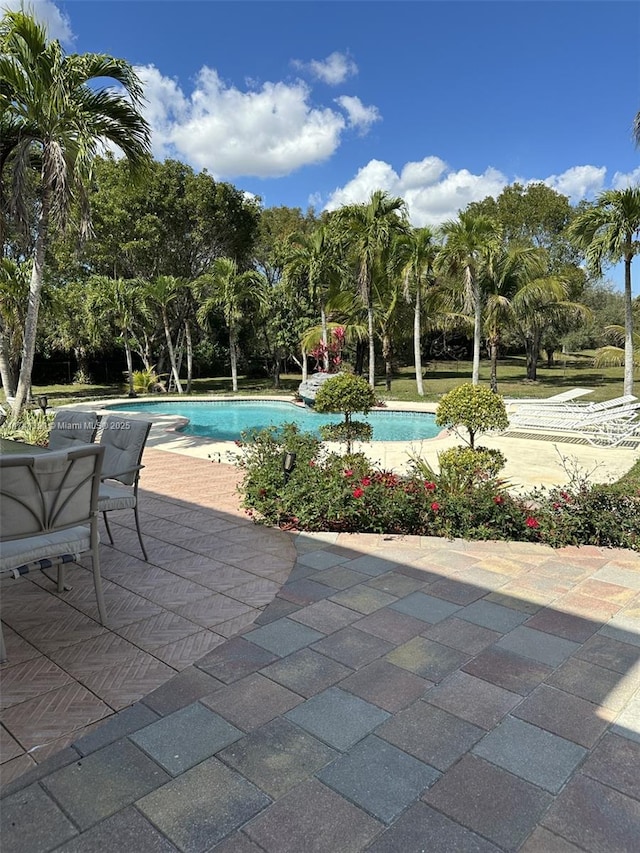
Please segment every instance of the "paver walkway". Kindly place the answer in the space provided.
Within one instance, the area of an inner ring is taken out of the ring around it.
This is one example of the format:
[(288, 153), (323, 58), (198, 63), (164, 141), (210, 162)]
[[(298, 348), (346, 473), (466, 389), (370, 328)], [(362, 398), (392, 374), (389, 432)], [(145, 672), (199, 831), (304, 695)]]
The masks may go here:
[(493, 851), (627, 853), (637, 852), (640, 829), (640, 555), (592, 547), (555, 550), (531, 544), (448, 542), (431, 538), (302, 534), (294, 536), (296, 563), (285, 585), (257, 619), (155, 690), (8, 785), (2, 807), (2, 847), (14, 853), (120, 850), (237, 853), (312, 853)]

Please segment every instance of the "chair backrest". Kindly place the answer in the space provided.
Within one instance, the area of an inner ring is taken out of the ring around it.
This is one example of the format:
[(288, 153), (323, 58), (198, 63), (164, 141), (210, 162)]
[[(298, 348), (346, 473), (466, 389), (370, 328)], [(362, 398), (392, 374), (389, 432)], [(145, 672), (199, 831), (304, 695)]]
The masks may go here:
[(108, 415), (101, 419), (97, 440), (105, 451), (102, 470), (102, 477), (117, 480), (126, 485), (133, 485), (138, 477), (140, 462), (151, 426), (151, 422)]
[(98, 427), (99, 417), (95, 412), (85, 412), (73, 410), (58, 410), (55, 414), (49, 436), (49, 449), (54, 450), (68, 449), (80, 445), (89, 444), (93, 441)]
[(96, 515), (101, 468), (104, 452), (102, 448), (94, 444), (82, 448), (45, 453), (37, 455), (9, 455), (0, 457), (0, 541), (14, 540), (88, 523)]

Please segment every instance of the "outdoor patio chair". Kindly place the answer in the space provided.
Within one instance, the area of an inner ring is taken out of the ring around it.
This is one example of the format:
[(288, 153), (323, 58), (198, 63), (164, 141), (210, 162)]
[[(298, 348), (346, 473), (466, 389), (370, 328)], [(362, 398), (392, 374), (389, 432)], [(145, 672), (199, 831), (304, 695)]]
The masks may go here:
[(585, 411), (575, 412), (554, 410), (546, 413), (537, 411), (528, 413), (522, 412), (510, 418), (510, 428), (518, 430), (526, 429), (557, 433), (568, 432), (577, 433), (591, 444), (609, 446), (615, 446), (627, 439), (640, 435), (640, 403), (628, 403), (601, 411)]
[(54, 417), (49, 436), (49, 449), (54, 450), (67, 449), (80, 445), (89, 444), (93, 441), (98, 427), (99, 417), (95, 412), (85, 412), (73, 410), (58, 410)]
[(142, 469), (141, 459), (151, 426), (151, 422), (108, 415), (101, 419), (96, 441), (105, 449), (102, 474), (102, 482), (99, 489), (98, 508), (103, 514), (106, 529), (112, 546), (114, 541), (107, 517), (108, 512), (125, 509), (133, 509), (137, 533), (145, 561), (149, 560), (141, 534), (138, 510), (138, 492), (139, 476)]
[[(42, 569), (57, 566), (57, 591), (62, 592), (64, 588), (64, 564), (78, 560), (84, 552), (91, 552), (94, 583), (100, 621), (106, 624), (106, 613), (101, 583), (97, 518), (98, 493), (104, 449), (94, 444), (82, 448), (30, 455), (6, 455), (0, 457), (0, 573), (10, 573), (16, 578), (34, 568)], [(0, 629), (0, 661), (6, 658), (4, 642)]]
[(517, 403), (517, 407), (512, 417), (516, 419), (523, 416), (529, 417), (539, 414), (546, 416), (555, 413), (562, 415), (565, 413), (578, 415), (616, 410), (620, 407), (637, 402), (637, 397), (633, 395), (626, 395), (597, 403), (570, 403), (550, 401), (532, 401)]

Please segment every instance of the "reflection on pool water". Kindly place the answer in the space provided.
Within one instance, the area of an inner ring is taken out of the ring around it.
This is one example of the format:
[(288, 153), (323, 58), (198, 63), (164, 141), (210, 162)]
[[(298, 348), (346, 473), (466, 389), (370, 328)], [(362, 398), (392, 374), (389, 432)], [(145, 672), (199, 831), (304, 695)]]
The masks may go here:
[[(319, 414), (312, 409), (281, 401), (182, 401), (160, 402), (133, 402), (108, 406), (108, 410), (133, 411), (148, 414), (152, 419), (154, 415), (175, 415), (190, 419), (189, 423), (181, 430), (184, 434), (203, 437), (218, 441), (237, 440), (243, 431), (281, 425), (288, 422), (296, 422), (302, 430), (315, 433), (319, 438), (318, 428), (323, 424), (339, 422), (342, 418), (338, 415)], [(375, 409), (366, 416), (353, 417), (371, 423), (374, 441), (407, 441), (434, 438), (441, 430), (436, 426), (433, 414), (384, 410)]]

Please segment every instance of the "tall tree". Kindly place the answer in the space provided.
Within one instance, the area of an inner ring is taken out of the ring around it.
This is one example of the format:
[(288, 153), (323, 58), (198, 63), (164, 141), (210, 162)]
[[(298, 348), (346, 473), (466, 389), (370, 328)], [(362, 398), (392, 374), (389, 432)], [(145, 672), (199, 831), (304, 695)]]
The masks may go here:
[(625, 331), (624, 344), (624, 395), (633, 394), (634, 370), (634, 338), (631, 270), (633, 258), (640, 253), (640, 187), (621, 190), (608, 190), (601, 193), (594, 204), (584, 209), (576, 218), (568, 231), (578, 247), (585, 250), (588, 265), (593, 272), (600, 275), (605, 262), (624, 262)]
[(438, 254), (437, 267), (449, 275), (458, 277), (462, 286), (467, 310), (474, 316), (472, 384), (479, 384), (480, 350), (482, 330), (482, 295), (479, 274), (482, 265), (486, 263), (491, 253), (497, 251), (500, 245), (500, 228), (495, 221), (486, 216), (463, 211), (459, 215), (458, 219), (445, 222), (441, 228), (446, 241)]
[(436, 241), (433, 232), (428, 228), (420, 228), (412, 231), (410, 235), (399, 242), (398, 251), (401, 258), (404, 262), (402, 266), (402, 274), (405, 299), (413, 300), (414, 308), (413, 339), (414, 345), (414, 358), (417, 390), (418, 396), (424, 396), (421, 341), (422, 335), (422, 308), (424, 296), (429, 287), (433, 286), (435, 279), (434, 265), (440, 246)]
[(173, 331), (170, 316), (170, 309), (179, 299), (186, 286), (185, 281), (172, 276), (158, 276), (154, 281), (146, 284), (146, 299), (147, 305), (159, 312), (161, 317), (170, 364), (171, 371), (178, 393), (182, 394), (183, 390), (179, 375), (179, 369), (176, 359), (175, 350), (173, 344)]
[(375, 343), (374, 324), (373, 279), (376, 269), (383, 269), (393, 240), (396, 235), (408, 232), (405, 203), (400, 197), (390, 197), (385, 191), (377, 190), (372, 195), (367, 203), (345, 206), (336, 212), (336, 222), (343, 227), (343, 235), (353, 254), (357, 269), (357, 279), (360, 295), (367, 310), (367, 317), (369, 348), (369, 383), (371, 388), (375, 388)]
[(636, 146), (640, 148), (640, 112), (639, 110), (635, 117), (633, 125), (633, 134)]
[(237, 358), (237, 349), (239, 326), (245, 313), (249, 313), (265, 301), (266, 296), (264, 275), (252, 270), (239, 272), (237, 264), (232, 258), (218, 258), (214, 262), (210, 273), (200, 278), (195, 284), (199, 299), (198, 319), (204, 325), (208, 322), (211, 314), (217, 309), (222, 309), (228, 331), (229, 339), (232, 386), (234, 392), (238, 391)]
[[(120, 149), (133, 169), (139, 169), (148, 162), (150, 147), (150, 128), (138, 109), (143, 96), (140, 82), (130, 63), (102, 54), (65, 54), (58, 40), (48, 40), (45, 28), (24, 12), (6, 12), (0, 23), (0, 112), (11, 121), (18, 140), (8, 156), (19, 176), (24, 163), (39, 161), (40, 175), (39, 198), (28, 305), (25, 323), (20, 371), (13, 408), (19, 414), (29, 394), (35, 351), (37, 325), (50, 225), (57, 222), (64, 227), (72, 198), (85, 199), (93, 161), (100, 145), (107, 141)], [(110, 88), (97, 88), (95, 80), (108, 79), (124, 88), (124, 95)], [(87, 232), (89, 210), (81, 203), (81, 231)], [(25, 191), (19, 180), (15, 184), (18, 196)]]

